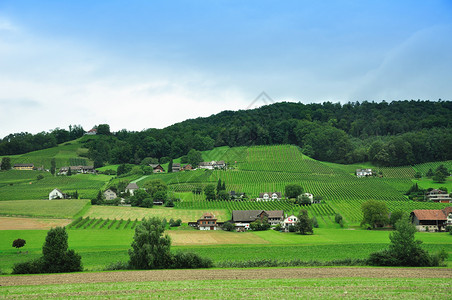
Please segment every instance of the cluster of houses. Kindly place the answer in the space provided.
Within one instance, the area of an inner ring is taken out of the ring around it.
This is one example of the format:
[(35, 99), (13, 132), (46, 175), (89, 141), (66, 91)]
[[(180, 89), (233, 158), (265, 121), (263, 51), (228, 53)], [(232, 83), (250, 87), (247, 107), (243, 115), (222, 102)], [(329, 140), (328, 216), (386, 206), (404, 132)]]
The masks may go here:
[[(284, 214), (283, 210), (274, 210), (270, 211), (260, 210), (234, 210), (232, 213), (232, 219), (229, 221), (234, 224), (236, 231), (245, 231), (249, 229), (251, 223), (257, 220), (267, 219), (268, 223), (273, 226), (279, 224), (283, 230), (287, 231), (289, 230), (289, 226), (294, 225), (297, 221), (297, 217), (293, 215), (288, 216)], [(218, 222), (214, 215), (210, 213), (204, 213), (202, 217), (195, 222), (189, 222), (188, 225), (194, 227), (200, 230), (219, 230), (224, 223), (225, 222)]]
[(372, 176), (373, 174), (372, 169), (356, 169), (355, 173), (358, 178)]
[[(257, 220), (267, 219), (268, 223), (272, 226), (280, 225), (282, 230), (289, 231), (289, 227), (295, 225), (298, 220), (296, 215), (284, 215), (283, 210), (233, 210), (230, 222), (234, 224), (236, 231), (245, 231), (250, 229), (250, 224)], [(411, 219), (413, 223), (418, 231), (444, 231), (447, 226), (452, 226), (452, 207), (447, 207), (441, 210), (414, 210), (411, 214)], [(219, 222), (212, 213), (204, 213), (202, 217), (195, 222), (190, 222), (187, 224), (200, 230), (219, 230), (225, 222)]]
[[(198, 167), (200, 169), (208, 169), (212, 170), (217, 169), (225, 169), (227, 164), (223, 161), (212, 161), (210, 162), (201, 162)], [(173, 163), (171, 169), (172, 172), (175, 173), (183, 171), (188, 171), (196, 169), (190, 164)], [(165, 169), (159, 164), (149, 164), (149, 166), (153, 169), (153, 173), (164, 173)]]
[(58, 174), (61, 175), (66, 175), (68, 174), (70, 168), (72, 174), (96, 174), (97, 172), (93, 166), (72, 166), (68, 167), (61, 167), (59, 170)]

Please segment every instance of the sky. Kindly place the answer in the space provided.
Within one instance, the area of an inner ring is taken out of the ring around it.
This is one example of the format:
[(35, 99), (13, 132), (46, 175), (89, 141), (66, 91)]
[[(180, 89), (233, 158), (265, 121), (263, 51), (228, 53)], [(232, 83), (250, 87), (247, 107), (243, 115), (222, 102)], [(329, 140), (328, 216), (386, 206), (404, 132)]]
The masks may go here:
[[(149, 128), (162, 128), (189, 118), (204, 117), (226, 110), (240, 110), (280, 101), (292, 101), (305, 103), (410, 100), (452, 100), (452, 0), (369, 1), (307, 1), (243, 1), (195, 1), (106, 1), (98, 0), (50, 1), (0, 0), (0, 138), (12, 133), (49, 131), (57, 127), (67, 129), (70, 124), (82, 125), (87, 131), (97, 124), (109, 124), (113, 132), (123, 129), (138, 131)], [(262, 91), (272, 100), (261, 100)]]

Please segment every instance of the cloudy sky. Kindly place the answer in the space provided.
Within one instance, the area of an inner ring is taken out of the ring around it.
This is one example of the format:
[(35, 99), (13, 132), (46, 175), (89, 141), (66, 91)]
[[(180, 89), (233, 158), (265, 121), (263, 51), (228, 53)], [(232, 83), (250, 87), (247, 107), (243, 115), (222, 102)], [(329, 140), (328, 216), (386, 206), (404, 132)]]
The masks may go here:
[(108, 123), (114, 132), (121, 129), (138, 130), (152, 127), (161, 128), (186, 119), (210, 115), (225, 110), (246, 109), (263, 90), (275, 101), (332, 102), (397, 100), (401, 99), (452, 100), (452, 0), (370, 1), (212, 1), (91, 1), (0, 0), (0, 138), (10, 133), (47, 131), (56, 127), (67, 128), (69, 124), (81, 124), (87, 131), (95, 124)]

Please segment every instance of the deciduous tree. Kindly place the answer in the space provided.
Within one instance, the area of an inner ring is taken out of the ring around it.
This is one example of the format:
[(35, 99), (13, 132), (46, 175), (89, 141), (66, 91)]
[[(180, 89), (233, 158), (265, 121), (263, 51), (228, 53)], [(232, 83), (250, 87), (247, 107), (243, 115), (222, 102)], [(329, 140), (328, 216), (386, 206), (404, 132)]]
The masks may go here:
[(362, 209), (363, 215), (363, 219), (360, 225), (367, 225), (373, 228), (385, 226), (389, 221), (388, 217), (389, 213), (386, 205), (383, 201), (369, 200), (360, 205)]

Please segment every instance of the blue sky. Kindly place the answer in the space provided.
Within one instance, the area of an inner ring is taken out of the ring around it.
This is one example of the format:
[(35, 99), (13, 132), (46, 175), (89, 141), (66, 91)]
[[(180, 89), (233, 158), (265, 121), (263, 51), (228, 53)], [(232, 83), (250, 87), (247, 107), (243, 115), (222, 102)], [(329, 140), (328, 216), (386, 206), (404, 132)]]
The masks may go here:
[(37, 132), (57, 127), (66, 128), (70, 124), (81, 124), (87, 131), (95, 124), (108, 123), (113, 130), (140, 130), (152, 127), (161, 128), (186, 119), (210, 115), (225, 110), (246, 109), (263, 90), (275, 101), (331, 102), (398, 100), (409, 99), (450, 100), (452, 89), (452, 1), (165, 1), (41, 1), (1, 0), (0, 8), (0, 137), (15, 132)]

